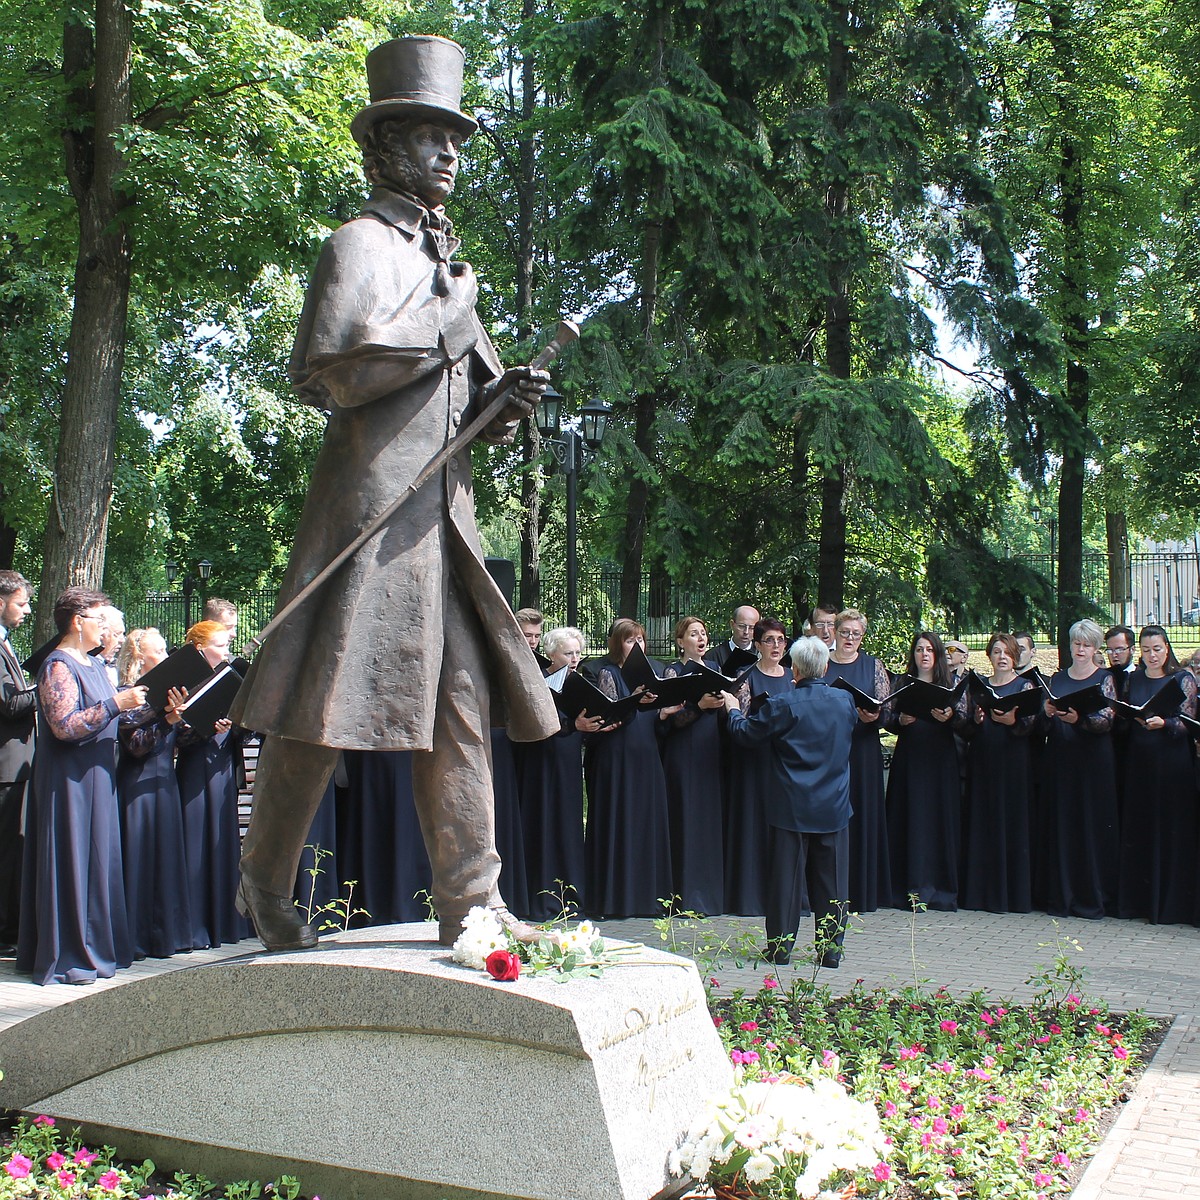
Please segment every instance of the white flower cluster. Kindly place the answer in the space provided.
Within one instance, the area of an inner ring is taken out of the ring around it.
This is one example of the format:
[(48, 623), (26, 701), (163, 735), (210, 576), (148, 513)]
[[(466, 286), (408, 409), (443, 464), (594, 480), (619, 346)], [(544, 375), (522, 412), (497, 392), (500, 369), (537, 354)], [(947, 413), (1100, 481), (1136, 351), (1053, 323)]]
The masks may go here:
[(556, 931), (553, 936), (563, 951), (585, 951), (590, 949), (599, 935), (597, 928), (591, 921), (583, 920), (573, 928), (568, 926)]
[(455, 962), (480, 970), (484, 969), (486, 958), (496, 949), (509, 949), (508, 937), (493, 910), (480, 906), (474, 906), (463, 920), (463, 931), (454, 944), (452, 954)]
[(839, 1193), (822, 1191), (822, 1185), (833, 1178), (873, 1167), (886, 1150), (877, 1112), (872, 1105), (854, 1099), (836, 1080), (820, 1077), (810, 1083), (795, 1077), (784, 1077), (774, 1082), (737, 1083), (728, 1094), (710, 1103), (691, 1128), (683, 1145), (672, 1155), (670, 1165), (674, 1174), (689, 1172), (695, 1179), (718, 1183), (740, 1171), (751, 1186), (771, 1181), (787, 1187), (787, 1194), (808, 1200), (824, 1200)]

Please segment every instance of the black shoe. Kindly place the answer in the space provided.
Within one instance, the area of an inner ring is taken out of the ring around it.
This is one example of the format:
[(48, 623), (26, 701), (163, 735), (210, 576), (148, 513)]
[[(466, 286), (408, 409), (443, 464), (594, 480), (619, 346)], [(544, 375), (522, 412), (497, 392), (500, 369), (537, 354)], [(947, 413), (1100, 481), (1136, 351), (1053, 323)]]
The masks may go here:
[(821, 967), (829, 969), (839, 969), (841, 958), (841, 952), (828, 951), (822, 956), (821, 963)]
[(12, 944), (4, 942), (0, 942), (0, 959), (7, 958), (15, 958), (17, 951), (17, 947)]
[(269, 951), (278, 951), (313, 948), (318, 944), (318, 937), (313, 927), (302, 920), (291, 898), (270, 893), (256, 886), (243, 874), (240, 879), (235, 904), (238, 912), (250, 919), (257, 935)]

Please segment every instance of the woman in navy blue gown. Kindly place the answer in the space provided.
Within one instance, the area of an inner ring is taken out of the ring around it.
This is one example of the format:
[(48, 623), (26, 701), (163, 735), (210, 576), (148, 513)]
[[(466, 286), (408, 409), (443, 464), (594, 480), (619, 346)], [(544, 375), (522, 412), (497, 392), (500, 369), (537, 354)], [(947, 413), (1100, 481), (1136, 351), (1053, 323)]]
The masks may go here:
[[(184, 832), (193, 948), (201, 949), (248, 938), (251, 934), (249, 923), (234, 907), (239, 877), (240, 835), (238, 812), (238, 777), (241, 760), (242, 731), (223, 718), (212, 736), (204, 737), (182, 721), (177, 733), (178, 755), (176, 769), (184, 817)], [(223, 623), (203, 620), (187, 631), (186, 640), (197, 647), (213, 668), (227, 659), (230, 633)]]
[[(601, 718), (588, 716), (585, 711), (572, 721), (562, 717), (560, 733), (542, 741), (515, 746), (530, 912), (531, 919), (540, 922), (557, 919), (564, 910), (586, 911), (584, 854), (583, 735), (597, 732)], [(584, 652), (584, 635), (573, 626), (550, 629), (541, 643), (550, 663), (548, 674), (566, 668), (577, 671)]]
[[(625, 724), (590, 735), (585, 752), (585, 774), (588, 798), (588, 818), (585, 840), (587, 912), (596, 917), (660, 916), (672, 892), (666, 789), (655, 729), (658, 714), (648, 709), (633, 712)], [(615, 621), (608, 639), (608, 656), (598, 672), (598, 686), (611, 700), (630, 695), (619, 669), (635, 643), (645, 646), (645, 632), (640, 624), (626, 617)]]
[[(853, 912), (870, 912), (891, 902), (892, 894), (880, 729), (881, 710), (860, 709), (852, 743), (850, 765), (851, 819), (849, 829), (849, 905)], [(879, 701), (885, 701), (890, 693), (889, 676), (882, 662), (860, 650), (867, 626), (866, 617), (857, 609), (846, 609), (836, 617), (835, 642), (825, 679), (830, 684), (840, 677)]]
[(415, 806), (412, 781), (412, 756), (410, 751), (369, 751), (343, 750), (346, 786), (338, 798), (337, 845), (339, 882), (354, 881), (353, 907), (364, 909), (368, 915), (353, 918), (351, 927), (422, 921), (429, 916), (428, 900), (431, 890), (431, 870)]
[(1125, 805), (1121, 827), (1119, 913), (1122, 917), (1144, 917), (1151, 923), (1191, 923), (1197, 914), (1196, 851), (1200, 841), (1194, 760), (1189, 732), (1179, 714), (1195, 719), (1197, 714), (1197, 682), (1190, 672), (1180, 667), (1164, 628), (1149, 624), (1139, 633), (1140, 664), (1129, 678), (1128, 703), (1139, 706), (1149, 701), (1173, 676), (1178, 678), (1185, 697), (1172, 713), (1131, 720), (1125, 758)]
[[(894, 906), (907, 909), (912, 895), (929, 908), (946, 912), (957, 910), (962, 794), (954, 732), (968, 724), (968, 699), (964, 688), (957, 706), (948, 704), (919, 717), (895, 712), (887, 723), (898, 735), (886, 792), (887, 822)], [(948, 688), (953, 685), (942, 643), (936, 632), (920, 631), (911, 642), (906, 678)], [(897, 690), (906, 681), (903, 676), (896, 683)]]
[[(725, 913), (723, 836), (722, 749), (718, 713), (724, 713), (724, 702), (720, 694), (702, 696), (699, 702), (658, 710), (667, 801), (675, 903), (680, 910), (705, 915)], [(680, 660), (665, 667), (664, 678), (684, 674), (692, 663), (700, 665), (708, 648), (708, 632), (701, 618), (687, 615), (676, 624), (675, 639)]]
[[(126, 905), (135, 958), (152, 957), (164, 958), (193, 949), (180, 797), (174, 763), (178, 716), (172, 707), (161, 717), (146, 704), (122, 713), (118, 725), (120, 745), (117, 779)], [(117, 666), (120, 688), (132, 687), (143, 674), (167, 658), (166, 643), (157, 628), (130, 630), (119, 654)]]
[[(968, 746), (968, 783), (963, 825), (963, 854), (959, 901), (963, 908), (997, 912), (1029, 912), (1032, 908), (1030, 819), (1033, 781), (1029, 739), (1037, 721), (1036, 714), (1019, 717), (1014, 712), (1002, 713), (975, 706)], [(994, 633), (986, 648), (994, 671), (988, 684), (999, 696), (1006, 697), (1037, 686), (1014, 671), (1020, 652), (1015, 638), (1006, 633)]]
[[(1083, 716), (1075, 709), (1058, 710), (1046, 701), (1042, 722), (1048, 733), (1043, 759), (1044, 785), (1040, 792), (1045, 845), (1041, 860), (1042, 886), (1037, 889), (1049, 914), (1096, 919), (1117, 913), (1119, 864), (1116, 783), (1111, 732), (1116, 711), (1109, 705)], [(1096, 685), (1108, 700), (1117, 699), (1110, 671), (1095, 664), (1103, 645), (1103, 632), (1095, 622), (1085, 618), (1070, 627), (1071, 666), (1054, 674), (1049, 682), (1052, 694), (1061, 697)]]
[[(773, 786), (770, 746), (749, 748), (726, 742), (724, 747), (729, 759), (727, 775), (729, 791), (726, 813), (724, 871), (726, 912), (742, 915), (763, 916), (765, 912), (767, 868), (767, 827), (765, 804), (766, 791)], [(794, 689), (791, 667), (783, 665), (787, 650), (786, 630), (780, 621), (766, 617), (755, 624), (752, 642), (760, 662), (752, 668), (738, 695), (739, 709), (748, 714), (759, 697), (769, 697)]]
[(103, 593), (72, 586), (57, 598), (54, 615), (60, 643), (41, 665), (37, 683), (39, 723), (38, 749), (34, 762), (25, 851), (25, 887), (17, 961), (18, 969), (29, 971), (35, 983), (89, 984), (131, 964), (134, 950), (126, 914), (116, 786), (117, 714), (145, 702), (145, 688), (135, 687), (116, 695), (103, 662), (89, 653), (102, 645), (106, 627), (101, 609), (110, 602)]

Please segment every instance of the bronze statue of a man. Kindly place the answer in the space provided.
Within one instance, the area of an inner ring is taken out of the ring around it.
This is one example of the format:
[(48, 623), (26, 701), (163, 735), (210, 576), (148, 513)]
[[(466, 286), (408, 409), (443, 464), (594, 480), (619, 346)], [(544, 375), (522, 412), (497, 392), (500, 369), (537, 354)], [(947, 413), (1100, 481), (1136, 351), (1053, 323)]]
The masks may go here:
[[(442, 944), (452, 944), (469, 907), (490, 906), (515, 927), (498, 894), (488, 727), (495, 703), (514, 740), (538, 740), (558, 731), (558, 719), (548, 691), (506, 600), (486, 571), (474, 519), (468, 447), (412, 495), (404, 506), (269, 638), (249, 671), (231, 717), (264, 735), (250, 826), (243, 848), (238, 902), (270, 950), (312, 946), (316, 932), (299, 918), (291, 898), (299, 856), (341, 749), (412, 750), (414, 797), (431, 865)], [(278, 602), (281, 608), (414, 480), (424, 465), (494, 396), (515, 383), (517, 400), (487, 432), (490, 440), (507, 441), (548, 382), (547, 374), (524, 366), (505, 372), (475, 312), (476, 282), (470, 266), (452, 258), (459, 244), (442, 207), (455, 184), (460, 144), (478, 125), (460, 110), (464, 56), (458, 44), (434, 36), (387, 41), (366, 57), (371, 101), (351, 123), (372, 192), (360, 216), (337, 229), (324, 246), (306, 297), (289, 369), (300, 398), (330, 413)]]

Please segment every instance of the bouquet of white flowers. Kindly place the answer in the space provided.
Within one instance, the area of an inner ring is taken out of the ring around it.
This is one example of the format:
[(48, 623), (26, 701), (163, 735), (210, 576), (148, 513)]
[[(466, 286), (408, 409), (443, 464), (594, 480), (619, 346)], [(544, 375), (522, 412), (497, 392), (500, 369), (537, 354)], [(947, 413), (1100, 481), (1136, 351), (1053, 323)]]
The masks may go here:
[(719, 1198), (763, 1197), (772, 1200), (828, 1200), (855, 1195), (857, 1174), (877, 1167), (886, 1148), (877, 1113), (872, 1105), (853, 1099), (837, 1081), (819, 1074), (810, 1081), (790, 1074), (772, 1081), (736, 1082), (731, 1091), (710, 1102), (670, 1161), (672, 1174), (688, 1174), (711, 1187)]
[(531, 975), (550, 973), (562, 980), (598, 975), (606, 968), (617, 964), (626, 955), (637, 955), (641, 946), (608, 946), (594, 924), (585, 920), (574, 926), (537, 927), (538, 939), (530, 943), (520, 943), (505, 930), (494, 912), (484, 907), (473, 907), (463, 921), (463, 931), (453, 946), (453, 957), (456, 962), (476, 969), (485, 970), (497, 981), (508, 982), (517, 980), (524, 966)]

